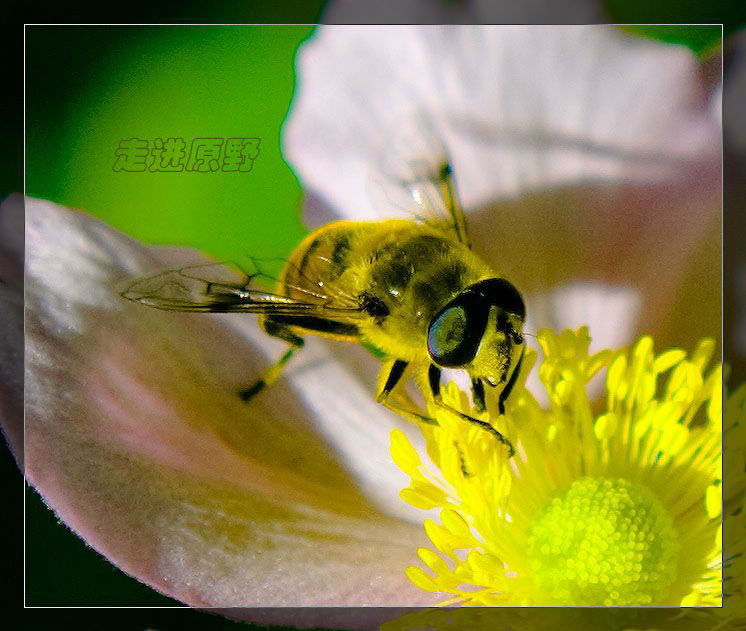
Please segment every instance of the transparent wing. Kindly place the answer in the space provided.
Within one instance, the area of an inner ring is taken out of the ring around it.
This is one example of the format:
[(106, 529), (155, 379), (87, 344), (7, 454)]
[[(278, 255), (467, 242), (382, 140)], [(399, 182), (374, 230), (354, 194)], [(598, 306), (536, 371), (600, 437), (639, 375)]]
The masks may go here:
[[(333, 263), (329, 258), (323, 255), (307, 252), (303, 258), (303, 270), (299, 269), (294, 263), (285, 261), (281, 259), (272, 259), (271, 262), (282, 261), (286, 268), (283, 284), (291, 297), (306, 301), (342, 308), (355, 308), (360, 304), (357, 296), (348, 290), (336, 279), (330, 275)], [(261, 265), (264, 270), (265, 263), (270, 259), (252, 259), (254, 266)], [(263, 272), (263, 277), (270, 277), (267, 273)], [(276, 283), (276, 278), (271, 279)]]
[(452, 169), (445, 143), (435, 132), (431, 123), (425, 117), (415, 117), (398, 125), (396, 129), (384, 135), (386, 144), (381, 150), (373, 181), (372, 194), (373, 198), (404, 211), (407, 215), (440, 231), (470, 247), (465, 217), (459, 201)]
[(297, 276), (294, 284), (288, 288), (293, 292), (293, 297), (269, 292), (264, 288), (275, 283), (277, 279), (264, 270), (262, 263), (274, 262), (280, 259), (249, 259), (250, 265), (242, 265), (221, 263), (191, 266), (163, 272), (156, 275), (131, 282), (120, 293), (126, 299), (163, 310), (190, 312), (232, 312), (273, 314), (291, 316), (315, 316), (342, 322), (354, 322), (364, 319), (366, 315), (349, 295), (336, 294), (306, 276)]

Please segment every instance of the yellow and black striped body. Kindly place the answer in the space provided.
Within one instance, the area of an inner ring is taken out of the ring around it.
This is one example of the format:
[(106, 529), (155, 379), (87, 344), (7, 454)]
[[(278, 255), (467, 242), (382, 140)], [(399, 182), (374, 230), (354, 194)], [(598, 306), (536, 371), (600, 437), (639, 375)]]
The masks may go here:
[(478, 412), (485, 411), (485, 384), (494, 390), (501, 415), (517, 378), (525, 349), (522, 332), (526, 308), (519, 291), (506, 279), (499, 276), (470, 249), (465, 218), (457, 200), (450, 166), (445, 158), (428, 174), (400, 181), (420, 210), (415, 219), (372, 222), (341, 221), (329, 224), (309, 234), (285, 263), (273, 294), (261, 287), (261, 281), (271, 278), (253, 258), (251, 271), (239, 266), (240, 274), (226, 265), (189, 266), (135, 281), (122, 292), (123, 297), (159, 309), (190, 312), (258, 314), (265, 332), (290, 344), (286, 352), (249, 387), (238, 393), (247, 402), (276, 381), (292, 356), (303, 347), (305, 334), (374, 347), (384, 355), (375, 400), (418, 423), (439, 424), (432, 414), (413, 401), (401, 386), (414, 376), (427, 402), (490, 432), (513, 453), (511, 442), (489, 423), (452, 407), (442, 399), (440, 384), (443, 369), (461, 369), (471, 377), (473, 408)]
[[(463, 244), (450, 239), (431, 227), (406, 220), (389, 220), (381, 222), (335, 222), (313, 232), (297, 247), (284, 269), (276, 290), (289, 298), (312, 302), (307, 289), (312, 282), (325, 292), (343, 296), (350, 306), (356, 306), (367, 316), (355, 322), (310, 316), (306, 318), (266, 316), (263, 323), (266, 330), (268, 323), (285, 325), (298, 335), (310, 334), (347, 342), (368, 342), (389, 356), (402, 358), (412, 362), (428, 362), (427, 331), (434, 315), (463, 289), (481, 280), (495, 276), (488, 266)], [(324, 304), (327, 296), (319, 295), (317, 304)]]

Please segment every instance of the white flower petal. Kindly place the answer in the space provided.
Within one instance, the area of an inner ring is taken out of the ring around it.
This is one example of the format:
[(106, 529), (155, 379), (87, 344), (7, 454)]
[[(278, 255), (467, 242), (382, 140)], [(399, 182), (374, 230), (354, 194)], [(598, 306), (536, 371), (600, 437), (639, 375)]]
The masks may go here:
[[(279, 384), (248, 407), (235, 394), (256, 372), (262, 350), (228, 324), (230, 315), (212, 317), (161, 312), (123, 301), (114, 290), (121, 279), (184, 263), (185, 253), (170, 252), (166, 260), (88, 216), (41, 201), (29, 200), (26, 207), (26, 475), (64, 522), (118, 566), (160, 590), (190, 604), (202, 606), (425, 604), (437, 600), (411, 587), (402, 572), (422, 538), (419, 528), (380, 513), (365, 497), (319, 434), (301, 396)], [(344, 408), (332, 420), (341, 423), (345, 412), (369, 412), (353, 404), (347, 391)], [(311, 387), (333, 393), (333, 383), (313, 382)], [(315, 398), (310, 414), (325, 412), (322, 403)], [(6, 203), (2, 214), (15, 210)]]
[(592, 25), (539, 27), (507, 26), (322, 26), (300, 52), (297, 64), (301, 82), (284, 133), (285, 151), (307, 188), (320, 194), (343, 216), (365, 218), (388, 215), (396, 208), (372, 207), (367, 194), (371, 173), (404, 125), (415, 116), (427, 116), (450, 148), (463, 202), (469, 209), (500, 197), (582, 181), (612, 181), (632, 177), (649, 181), (689, 162), (719, 155), (717, 128), (708, 117), (694, 57), (686, 49), (626, 36), (609, 27)]
[[(372, 219), (406, 214), (403, 201), (370, 182), (391, 180), (383, 166), (398, 159), (387, 154), (419, 153), (415, 120), (425, 117), (449, 148), (476, 251), (525, 293), (530, 303), (562, 287), (583, 282), (639, 291), (643, 307), (627, 330), (633, 336), (642, 330), (655, 332), (662, 344), (689, 344), (717, 330), (720, 313), (719, 285), (720, 131), (708, 104), (708, 86), (693, 54), (685, 48), (629, 36), (609, 26), (321, 27), (298, 56), (299, 89), (283, 135), (287, 154), (314, 200), (307, 206), (314, 224), (329, 219), (328, 204), (335, 217)], [(547, 312), (537, 326), (571, 326), (556, 313)], [(619, 342), (594, 331), (594, 340), (607, 348)]]
[[(550, 320), (554, 318), (565, 327), (575, 330), (582, 326), (588, 326), (591, 333), (591, 345), (589, 351), (592, 354), (606, 348), (618, 348), (624, 346), (634, 333), (633, 323), (637, 321), (642, 306), (639, 292), (631, 287), (605, 286), (599, 283), (577, 283), (556, 288), (547, 296), (533, 296), (526, 325), (529, 330), (536, 330), (536, 322)], [(604, 340), (604, 347), (596, 340), (596, 336)], [(556, 324), (550, 328), (559, 329)]]
[[(533, 295), (527, 305), (526, 330), (538, 332), (541, 327), (547, 326), (557, 331), (563, 328), (577, 329), (582, 326), (588, 326), (591, 335), (590, 354), (606, 349), (623, 348), (635, 335), (635, 326), (642, 308), (640, 292), (633, 287), (608, 286), (597, 282), (577, 283), (558, 287), (546, 295)], [(527, 387), (542, 405), (548, 405), (549, 399), (535, 369), (527, 378)], [(602, 394), (606, 372), (600, 372), (590, 382), (588, 388), (589, 395), (593, 397)], [(543, 359), (543, 353), (536, 339), (529, 338), (528, 343)]]

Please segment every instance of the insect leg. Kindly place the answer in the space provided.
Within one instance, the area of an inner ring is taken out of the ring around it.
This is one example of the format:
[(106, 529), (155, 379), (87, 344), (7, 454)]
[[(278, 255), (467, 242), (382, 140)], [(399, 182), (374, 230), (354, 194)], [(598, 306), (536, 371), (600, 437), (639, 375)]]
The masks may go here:
[(449, 411), (466, 421), (476, 425), (495, 436), (500, 442), (508, 447), (509, 451), (509, 457), (513, 456), (515, 452), (512, 443), (490, 424), (484, 421), (474, 418), (455, 409), (443, 401), (440, 391), (440, 383), (441, 369), (434, 364), (431, 364), (428, 370), (428, 381), (434, 402), (437, 406)]
[(484, 385), (480, 378), (472, 378), (472, 392), (474, 407), (480, 413), (486, 411), (485, 396)]
[(247, 402), (263, 390), (271, 385), (277, 380), (281, 373), (283, 368), (297, 350), (303, 347), (304, 339), (292, 332), (287, 326), (272, 321), (269, 317), (263, 322), (263, 327), (269, 335), (282, 339), (290, 344), (288, 350), (268, 369), (267, 369), (257, 381), (249, 387), (239, 392), (239, 396), (243, 401)]
[(525, 346), (521, 353), (521, 355), (509, 380), (505, 387), (500, 394), (498, 405), (500, 414), (505, 414), (505, 402), (510, 394), (516, 382), (519, 375), (522, 362), (524, 356)]
[(413, 422), (437, 425), (437, 421), (423, 413), (397, 386), (406, 382), (402, 378), (408, 368), (408, 362), (398, 359), (386, 361), (380, 373), (376, 401), (382, 404), (389, 409)]

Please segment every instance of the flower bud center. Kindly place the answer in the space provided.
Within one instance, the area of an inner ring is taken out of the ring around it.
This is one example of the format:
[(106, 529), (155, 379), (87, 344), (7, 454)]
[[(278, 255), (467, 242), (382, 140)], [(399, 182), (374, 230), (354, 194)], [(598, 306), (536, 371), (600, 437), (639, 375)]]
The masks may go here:
[(655, 604), (665, 597), (676, 576), (677, 568), (678, 536), (671, 517), (658, 499), (646, 488), (627, 479), (587, 478), (576, 479), (567, 490), (550, 501), (531, 529), (528, 540), (528, 557), (534, 580), (541, 591), (549, 596), (556, 605), (614, 606)]

